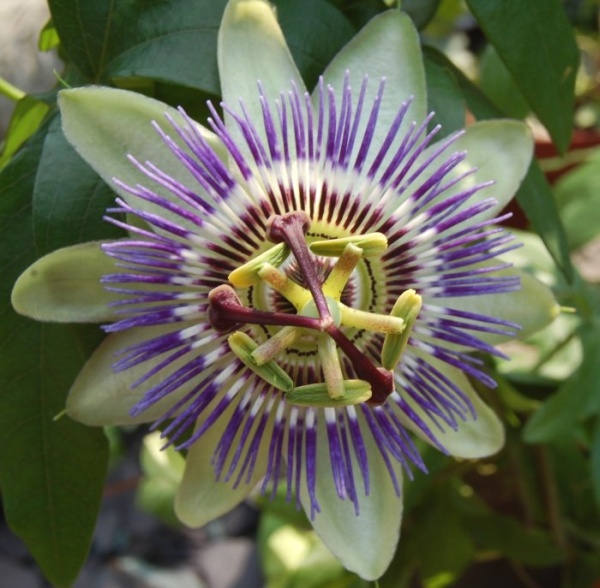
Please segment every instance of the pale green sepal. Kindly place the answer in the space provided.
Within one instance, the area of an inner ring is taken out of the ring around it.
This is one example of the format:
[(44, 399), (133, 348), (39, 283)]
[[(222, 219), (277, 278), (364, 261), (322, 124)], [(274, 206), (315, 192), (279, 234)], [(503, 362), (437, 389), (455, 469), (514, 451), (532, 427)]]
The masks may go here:
[[(142, 183), (169, 200), (181, 206), (181, 201), (163, 187), (151, 181), (126, 158), (129, 153), (142, 163), (149, 161), (178, 182), (197, 193), (203, 193), (201, 187), (182, 163), (169, 149), (152, 125), (155, 120), (170, 137), (187, 152), (190, 152), (165, 117), (165, 112), (181, 125), (187, 124), (177, 110), (161, 102), (130, 91), (99, 87), (85, 87), (59, 92), (58, 99), (65, 136), (78, 152), (108, 184), (112, 186), (125, 200), (139, 209), (160, 213), (164, 217), (172, 218), (184, 226), (188, 226), (197, 232), (197, 226), (143, 200), (134, 197), (113, 183), (113, 177), (130, 186)], [(226, 162), (228, 158), (227, 153), (221, 142), (212, 132), (197, 123), (196, 127), (217, 155)]]
[(102, 251), (99, 242), (90, 242), (57, 250), (39, 259), (21, 274), (14, 286), (11, 297), (12, 305), (18, 313), (40, 321), (75, 323), (103, 322), (115, 320), (115, 311), (108, 305), (122, 297), (107, 291), (100, 281), (102, 276), (119, 271), (112, 259)]
[[(516, 275), (520, 277), (521, 287), (518, 291), (498, 294), (447, 298), (433, 298), (426, 301), (431, 304), (479, 314), (513, 322), (522, 327), (516, 334), (517, 338), (524, 339), (553, 322), (560, 313), (560, 308), (550, 288), (526, 272), (512, 268), (504, 271), (490, 273), (491, 276), (510, 275)], [(513, 337), (490, 333), (477, 332), (475, 335), (486, 342), (495, 345), (509, 340)]]
[(343, 395), (335, 397), (331, 397), (329, 387), (324, 383), (310, 384), (294, 388), (285, 394), (286, 402), (293, 405), (311, 407), (332, 408), (341, 407), (363, 403), (370, 399), (372, 395), (370, 384), (362, 380), (342, 380)]
[[(359, 516), (356, 515), (353, 503), (349, 500), (342, 500), (338, 497), (332, 477), (332, 471), (328, 451), (318, 452), (316, 470), (316, 494), (322, 510), (311, 520), (314, 529), (332, 554), (339, 559), (343, 566), (366, 580), (373, 581), (380, 577), (387, 569), (395, 553), (399, 539), (403, 507), (402, 497), (397, 496), (387, 468), (366, 423), (359, 416), (359, 420), (368, 459), (370, 480), (370, 492), (366, 495), (358, 464), (353, 459), (353, 468), (359, 505)], [(318, 447), (328, 447), (328, 441), (323, 418), (320, 412), (318, 431)], [(310, 518), (310, 500), (305, 486), (306, 482), (305, 476), (301, 488), (301, 500), (306, 513)], [(400, 484), (403, 476), (402, 467), (392, 458), (390, 464)]]
[[(154, 421), (161, 417), (166, 411), (191, 390), (197, 380), (192, 380), (159, 402), (151, 406), (139, 416), (131, 417), (129, 411), (143, 398), (144, 392), (164, 379), (168, 374), (160, 372), (135, 389), (130, 388), (134, 382), (146, 374), (153, 367), (147, 363), (137, 365), (120, 372), (115, 372), (113, 366), (122, 351), (130, 347), (166, 333), (173, 331), (173, 325), (157, 327), (135, 328), (111, 334), (103, 341), (86, 363), (78, 375), (71, 389), (66, 402), (67, 414), (75, 420), (91, 426), (118, 425), (127, 425)], [(181, 367), (189, 359), (185, 357), (171, 363), (168, 368), (168, 373), (172, 373)]]
[(188, 451), (184, 475), (175, 499), (175, 512), (179, 519), (189, 527), (200, 527), (226, 513), (243, 501), (266, 473), (269, 436), (263, 437), (250, 482), (246, 483), (245, 475), (236, 489), (234, 487), (235, 477), (227, 482), (217, 481), (212, 460), (214, 452), (231, 417), (234, 407), (230, 406), (223, 414)]
[[(372, 161), (399, 110), (401, 103), (412, 97), (412, 102), (405, 116), (404, 121), (397, 136), (402, 139), (411, 123), (415, 121), (420, 125), (427, 113), (426, 88), (424, 70), (418, 34), (410, 18), (397, 10), (390, 10), (373, 18), (338, 54), (326, 69), (323, 75), (325, 83), (331, 85), (335, 90), (337, 100), (341, 101), (343, 84), (348, 70), (355, 105), (364, 77), (368, 76), (369, 80), (365, 97), (365, 108), (369, 110), (378, 91), (381, 79), (385, 78), (385, 87), (378, 117), (378, 121), (373, 140), (373, 146), (367, 161)], [(363, 136), (368, 116), (363, 116), (357, 137)], [(313, 95), (313, 104), (317, 103), (318, 94), (316, 89)]]
[[(473, 388), (462, 371), (435, 358), (413, 350), (410, 352), (421, 357), (430, 364), (464, 393), (469, 399), (478, 418), (474, 418), (468, 413), (465, 422), (457, 417), (458, 429), (454, 430), (436, 416), (436, 421), (444, 428), (443, 433), (427, 414), (408, 394), (400, 393), (404, 399), (426, 424), (443, 447), (454, 457), (469, 459), (483, 458), (495, 454), (503, 447), (505, 439), (503, 425), (492, 409), (485, 404)], [(432, 445), (431, 441), (412, 420), (399, 410), (398, 415), (402, 423), (413, 432)]]
[[(225, 9), (218, 36), (218, 62), (223, 102), (237, 113), (241, 112), (239, 101), (243, 100), (250, 119), (264, 138), (263, 114), (259, 97), (259, 81), (262, 86), (265, 95), (271, 101), (280, 98), (280, 93), (289, 91), (293, 81), (301, 93), (305, 91), (304, 83), (294, 62), (276, 18), (273, 7), (264, 0), (230, 0)], [(230, 116), (226, 114), (226, 125), (238, 146), (244, 145), (243, 136)]]
[[(490, 120), (477, 122), (467, 127), (465, 133), (447, 148), (443, 155), (436, 160), (437, 164), (455, 152), (467, 151), (466, 159), (453, 169), (452, 175), (460, 175), (472, 169), (477, 170), (462, 180), (455, 186), (443, 194), (444, 199), (463, 190), (467, 190), (478, 184), (493, 181), (493, 184), (480, 190), (471, 197), (462, 207), (471, 206), (475, 203), (490, 197), (497, 201), (495, 205), (477, 216), (477, 220), (489, 219), (497, 216), (514, 197), (529, 167), (533, 153), (533, 138), (529, 128), (524, 122), (513, 120)], [(434, 144), (425, 151), (420, 161), (426, 160), (439, 147)]]

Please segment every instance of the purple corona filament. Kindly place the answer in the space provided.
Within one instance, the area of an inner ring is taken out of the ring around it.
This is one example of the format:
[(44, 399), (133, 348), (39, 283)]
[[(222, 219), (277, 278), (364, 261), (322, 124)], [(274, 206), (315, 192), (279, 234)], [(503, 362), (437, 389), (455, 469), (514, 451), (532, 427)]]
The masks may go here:
[[(213, 457), (216, 478), (233, 486), (250, 483), (257, 463), (264, 463), (263, 492), (275, 493), (280, 482), (297, 502), (304, 487), (313, 517), (321, 510), (316, 490), (317, 460), (326, 460), (338, 497), (352, 502), (358, 514), (359, 496), (370, 490), (368, 443), (374, 442), (398, 495), (401, 489), (394, 467), (426, 469), (406, 427), (412, 429), (446, 452), (438, 433), (459, 428), (462, 421), (478, 418), (467, 393), (448, 375), (447, 366), (493, 388), (494, 383), (471, 352), (501, 355), (480, 337), (486, 333), (514, 336), (518, 325), (453, 307), (453, 299), (510, 292), (520, 287), (518, 278), (497, 273), (507, 266), (494, 258), (517, 245), (495, 224), (506, 217), (489, 219), (495, 200), (480, 197), (488, 183), (463, 187), (467, 173), (457, 171), (466, 154), (451, 151), (458, 134), (432, 145), (439, 127), (427, 132), (431, 116), (422, 122), (406, 121), (411, 101), (401, 104), (388, 129), (380, 129), (379, 110), (385, 84), (382, 80), (373, 101), (367, 100), (367, 78), (354, 98), (347, 78), (341, 94), (319, 82), (316, 105), (294, 86), (274, 101), (259, 91), (262, 120), (251, 120), (244, 104), (223, 106), (228, 125), (211, 104), (209, 123), (228, 155), (227, 164), (184, 112), (156, 130), (176, 161), (198, 186), (194, 191), (149, 162), (130, 161), (148, 178), (145, 185), (129, 186), (114, 180), (129, 196), (118, 200), (111, 222), (128, 230), (132, 238), (103, 245), (122, 270), (103, 278), (107, 288), (123, 296), (116, 306), (122, 317), (105, 330), (148, 328), (148, 340), (123, 350), (114, 369), (146, 368), (136, 384), (145, 394), (131, 414), (139, 414), (166, 397), (173, 400), (158, 422), (167, 441), (185, 449), (197, 442), (221, 419), (227, 419)], [(422, 302), (408, 331), (385, 334), (385, 329), (410, 315), (389, 318), (397, 301), (409, 291)], [(312, 244), (348, 238), (357, 248), (325, 255), (312, 252)], [(351, 382), (370, 390), (369, 400), (335, 404)], [(391, 369), (382, 368), (384, 341), (396, 336), (399, 356)], [(386, 248), (371, 255), (359, 238), (373, 234), (385, 236)], [(290, 401), (290, 390), (316, 390), (315, 403)], [(248, 266), (248, 282), (233, 283), (232, 272)], [(249, 348), (240, 350), (231, 343), (232, 331)], [(127, 213), (142, 221), (131, 224), (119, 219)], [(301, 307), (307, 299), (317, 309), (313, 315)], [(288, 247), (280, 259), (273, 243)], [(183, 441), (180, 435), (193, 426), (195, 431)], [(343, 264), (355, 253), (350, 270)], [(281, 385), (270, 385), (271, 374)]]

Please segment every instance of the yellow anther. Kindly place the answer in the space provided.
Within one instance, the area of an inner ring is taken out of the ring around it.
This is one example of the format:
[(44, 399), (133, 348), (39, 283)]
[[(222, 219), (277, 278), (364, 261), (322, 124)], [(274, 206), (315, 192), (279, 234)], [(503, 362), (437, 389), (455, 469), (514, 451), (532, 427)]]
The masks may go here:
[(228, 279), (231, 284), (238, 288), (244, 288), (249, 287), (258, 283), (260, 279), (258, 274), (261, 268), (267, 263), (277, 267), (283, 263), (290, 253), (288, 248), (285, 244), (281, 243), (272, 247), (233, 271), (229, 274)]
[(348, 244), (352, 244), (360, 248), (365, 257), (379, 255), (387, 249), (387, 239), (385, 235), (381, 233), (367, 233), (369, 234), (319, 241), (315, 241), (310, 244), (310, 248), (316, 255), (340, 257)]
[(257, 272), (258, 276), (272, 287), (284, 297), (299, 310), (313, 297), (310, 292), (292, 280), (285, 274), (273, 266), (269, 263), (265, 263), (261, 269)]
[(293, 389), (293, 382), (287, 374), (278, 364), (273, 361), (269, 361), (262, 365), (257, 365), (252, 357), (252, 353), (258, 346), (254, 340), (244, 332), (236, 331), (229, 336), (228, 343), (233, 353), (251, 370), (268, 383), (276, 388), (285, 392)]
[(400, 334), (389, 334), (385, 336), (381, 354), (381, 363), (384, 368), (390, 370), (394, 370), (403, 355), (415, 322), (422, 306), (422, 298), (415, 290), (411, 289), (406, 291), (399, 297), (392, 310), (391, 315), (402, 318), (405, 323), (405, 330)]
[(396, 316), (385, 315), (367, 312), (349, 307), (340, 303), (339, 305), (341, 316), (341, 324), (344, 326), (386, 334), (400, 335), (404, 330), (406, 325), (404, 319)]
[(282, 328), (271, 337), (257, 347), (251, 354), (256, 365), (260, 366), (274, 359), (278, 355), (296, 342), (302, 333), (302, 329), (295, 327), (291, 327), (287, 326)]
[(339, 300), (344, 289), (358, 262), (362, 256), (362, 249), (351, 243), (346, 246), (323, 284), (322, 288), (325, 295), (333, 298)]
[(343, 380), (344, 391), (344, 395), (338, 398), (331, 398), (325, 383), (311, 384), (294, 388), (285, 394), (285, 398), (288, 403), (300, 406), (319, 407), (341, 407), (359, 404), (368, 401), (371, 397), (371, 388), (367, 381), (360, 380)]
[(338, 399), (344, 396), (345, 391), (344, 384), (344, 377), (342, 371), (339, 357), (337, 347), (333, 339), (328, 336), (320, 336), (318, 343), (318, 351), (321, 362), (322, 370), (328, 395), (333, 399)]

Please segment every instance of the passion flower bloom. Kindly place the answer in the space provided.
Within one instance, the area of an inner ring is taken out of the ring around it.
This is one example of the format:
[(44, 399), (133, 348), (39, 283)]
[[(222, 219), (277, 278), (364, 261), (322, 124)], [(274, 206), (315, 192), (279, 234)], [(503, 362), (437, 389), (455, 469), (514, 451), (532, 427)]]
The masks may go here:
[(41, 259), (22, 275), (13, 292), (15, 309), (39, 320), (108, 322), (108, 335), (77, 378), (67, 400), (67, 413), (89, 426), (154, 422), (168, 442), (189, 450), (175, 509), (185, 523), (199, 526), (231, 509), (255, 488), (270, 495), (283, 483), (290, 499), (303, 506), (320, 537), (345, 566), (370, 580), (379, 577), (388, 565), (399, 539), (402, 477), (426, 468), (411, 437), (412, 433), (446, 453), (467, 459), (488, 456), (503, 446), (502, 423), (475, 393), (471, 380), (495, 387), (474, 352), (501, 355), (492, 344), (541, 327), (556, 313), (553, 298), (542, 285), (511, 270), (498, 256), (516, 245), (498, 225), (500, 211), (515, 192), (531, 160), (531, 140), (524, 124), (508, 121), (483, 122), (436, 142), (439, 131), (428, 114), (424, 76), (417, 35), (407, 17), (394, 9), (373, 19), (326, 69), (312, 95), (307, 92), (269, 4), (261, 0), (231, 0), (225, 10), (218, 43), (223, 109), (213, 107), (206, 127), (196, 124), (183, 112), (137, 94), (106, 88), (84, 88), (60, 92), (65, 134), (79, 152), (120, 194), (107, 219), (130, 233), (126, 239), (68, 247)]

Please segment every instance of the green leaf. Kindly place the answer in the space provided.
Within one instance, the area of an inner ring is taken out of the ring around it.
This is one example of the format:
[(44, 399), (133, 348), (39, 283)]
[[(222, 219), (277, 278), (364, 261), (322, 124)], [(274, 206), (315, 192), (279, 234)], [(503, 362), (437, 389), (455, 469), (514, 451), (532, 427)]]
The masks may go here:
[(467, 4), (489, 40), (496, 50), (533, 110), (547, 129), (559, 151), (564, 154), (570, 141), (573, 123), (574, 87), (579, 61), (579, 52), (575, 41), (573, 29), (569, 23), (559, 0), (467, 0)]
[(600, 234), (600, 150), (596, 150), (593, 157), (585, 163), (560, 179), (555, 188), (555, 194), (558, 206), (567, 234), (569, 246), (576, 249)]
[(400, 5), (402, 10), (409, 15), (418, 29), (423, 29), (431, 19), (435, 13), (439, 5), (441, 0), (402, 0)]
[(49, 0), (52, 17), (68, 59), (76, 65), (90, 82), (106, 84), (113, 79), (133, 76), (163, 81), (200, 89), (219, 95), (219, 86), (216, 62), (216, 41), (218, 29), (226, 0), (163, 0), (157, 3), (144, 0), (133, 0), (126, 2), (115, 2), (111, 0), (98, 0), (92, 3), (81, 0)]
[(295, 62), (308, 88), (312, 88), (328, 64), (343, 46), (351, 39), (356, 31), (344, 14), (325, 0), (273, 0), (277, 10), (277, 17)]
[(44, 52), (49, 51), (59, 46), (60, 42), (60, 39), (57, 32), (53, 22), (50, 19), (43, 28), (40, 34), (38, 42), (38, 49)]
[[(590, 400), (595, 397), (600, 379), (600, 364), (597, 360), (600, 356), (600, 332), (592, 326), (584, 326), (580, 332), (584, 352), (584, 356), (580, 367), (534, 415), (527, 424), (524, 431), (524, 440), (529, 443), (543, 443), (569, 433), (588, 407)], [(599, 405), (596, 410), (600, 409)]]
[(123, 235), (123, 231), (102, 219), (106, 210), (114, 204), (115, 193), (79, 155), (66, 139), (61, 128), (60, 117), (55, 117), (51, 122), (45, 139), (43, 152), (38, 165), (33, 194), (33, 221), (35, 228), (36, 245), (48, 251), (53, 251), (68, 244), (78, 243), (106, 238), (117, 238)]
[(464, 128), (466, 116), (465, 102), (460, 89), (451, 69), (446, 67), (431, 60), (424, 60), (429, 110), (436, 113), (433, 123), (442, 125), (441, 131), (437, 135), (440, 139), (460, 129)]
[(158, 517), (167, 523), (175, 526), (179, 524), (174, 509), (174, 500), (178, 486), (183, 475), (185, 461), (183, 455), (172, 446), (162, 449), (165, 442), (158, 430), (145, 437), (140, 458), (143, 472), (143, 477), (138, 490), (137, 501), (142, 508)]
[[(533, 161), (525, 178), (517, 194), (517, 200), (546, 246), (561, 271), (569, 283), (573, 278), (573, 269), (566, 237), (552, 192), (537, 162)], [(457, 68), (441, 53), (431, 47), (424, 47), (425, 60), (432, 60), (451, 70), (460, 87), (469, 108), (477, 119), (501, 118), (505, 115)]]
[(572, 282), (574, 278), (574, 270), (571, 262), (567, 239), (564, 227), (562, 223), (552, 191), (538, 163), (534, 160), (516, 196), (517, 201), (531, 222), (536, 231), (542, 239), (552, 257), (568, 282)]
[[(312, 530), (302, 529), (292, 525), (283, 517), (270, 511), (262, 513), (258, 534), (258, 542), (262, 568), (270, 588), (322, 588), (326, 586), (333, 588), (344, 588), (349, 586), (348, 573), (327, 549)], [(356, 586), (369, 586), (357, 580)]]
[(592, 477), (594, 492), (594, 496), (597, 504), (600, 508), (600, 418), (597, 418), (595, 424), (592, 438), (591, 449), (591, 463)]
[(490, 97), (497, 107), (508, 115), (520, 119), (525, 117), (529, 113), (530, 109), (510, 73), (499, 57), (496, 51), (492, 45), (488, 45), (480, 61), (480, 84), (483, 92)]
[[(404, 562), (418, 565), (420, 578), (431, 581), (431, 585), (443, 575), (447, 576), (449, 580), (457, 577), (475, 555), (475, 548), (460, 511), (457, 507), (455, 495), (455, 480), (446, 478), (437, 478), (437, 484), (429, 487), (426, 501), (410, 514), (415, 515), (412, 520), (407, 518), (407, 523), (398, 554)], [(396, 586), (396, 582), (383, 582), (384, 586)], [(437, 585), (444, 586), (453, 584), (442, 583)], [(388, 575), (385, 579), (392, 578)]]
[(472, 517), (466, 521), (473, 538), (480, 548), (485, 551), (497, 551), (509, 558), (526, 565), (537, 566), (548, 566), (562, 561), (564, 556), (560, 549), (553, 543), (553, 539), (548, 534), (535, 529), (526, 529), (516, 520), (509, 517), (495, 514), (491, 512), (485, 515)]
[[(97, 344), (100, 335), (96, 328), (41, 325), (16, 315), (10, 307), (9, 296), (13, 281), (47, 246), (32, 221), (31, 201), (38, 161), (43, 152), (48, 127), (44, 126), (26, 145), (0, 175), (0, 222), (2, 241), (0, 248), (0, 266), (3, 277), (0, 288), (0, 409), (0, 480), (6, 517), (12, 529), (22, 538), (49, 580), (56, 586), (70, 586), (86, 557), (101, 497), (107, 462), (107, 443), (101, 430), (83, 427), (64, 417), (55, 422), (54, 417), (62, 411), (69, 386), (92, 348)], [(59, 166), (55, 172), (65, 171)]]
[(0, 156), (0, 169), (9, 161), (12, 156), (27, 139), (38, 129), (48, 110), (48, 105), (32, 96), (24, 96), (17, 104), (12, 116), (9, 127), (7, 131), (3, 150)]

